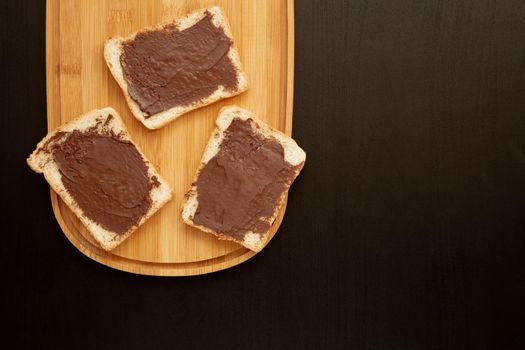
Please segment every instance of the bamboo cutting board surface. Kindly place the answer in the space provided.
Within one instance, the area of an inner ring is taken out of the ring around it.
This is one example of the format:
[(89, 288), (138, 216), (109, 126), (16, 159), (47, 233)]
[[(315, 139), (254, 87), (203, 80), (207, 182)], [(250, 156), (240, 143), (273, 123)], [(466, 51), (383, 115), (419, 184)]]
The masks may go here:
[[(211, 235), (185, 225), (180, 216), (181, 201), (191, 182), (208, 139), (214, 127), (214, 122), (220, 108), (227, 105), (235, 104), (253, 111), (270, 125), (290, 135), (292, 122), (294, 37), (293, 0), (198, 0), (194, 1), (172, 0), (47, 0), (46, 45), (48, 129), (51, 130), (83, 113), (92, 109), (112, 106), (120, 113), (132, 137), (174, 189), (174, 198), (116, 249), (108, 253), (99, 248), (76, 217), (52, 190), (51, 197), (53, 209), (59, 223), (68, 239), (85, 255), (108, 266), (129, 272), (153, 275), (178, 276), (208, 273), (236, 265), (252, 257), (254, 253), (233, 242), (220, 241)], [(250, 86), (248, 91), (240, 95), (191, 112), (158, 130), (152, 131), (145, 128), (129, 111), (122, 92), (112, 77), (103, 59), (103, 42), (109, 37), (117, 35), (125, 36), (146, 26), (168, 21), (198, 9), (218, 4), (225, 10)], [(272, 235), (276, 232), (282, 220), (286, 205), (284, 205), (272, 229)]]

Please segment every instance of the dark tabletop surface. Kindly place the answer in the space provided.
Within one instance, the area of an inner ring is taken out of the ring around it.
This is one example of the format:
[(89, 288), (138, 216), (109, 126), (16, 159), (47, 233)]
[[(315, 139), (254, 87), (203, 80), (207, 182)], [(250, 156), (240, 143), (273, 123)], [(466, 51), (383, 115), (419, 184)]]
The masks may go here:
[(218, 273), (188, 278), (157, 278), (128, 274), (100, 265), (78, 252), (61, 232), (51, 210), (49, 188), (43, 177), (30, 171), (24, 161), (46, 132), (45, 58), (45, 1), (17, 1), (1, 2), (1, 115), (2, 213), (3, 316), (8, 325), (2, 329), (20, 345), (99, 348), (184, 348), (335, 349), (515, 349), (525, 341), (523, 326), (525, 290), (524, 255), (525, 237), (525, 0), (498, 0), (296, 1), (296, 21), (294, 137), (308, 154), (307, 165), (291, 190), (286, 217), (276, 237), (264, 251), (244, 264)]

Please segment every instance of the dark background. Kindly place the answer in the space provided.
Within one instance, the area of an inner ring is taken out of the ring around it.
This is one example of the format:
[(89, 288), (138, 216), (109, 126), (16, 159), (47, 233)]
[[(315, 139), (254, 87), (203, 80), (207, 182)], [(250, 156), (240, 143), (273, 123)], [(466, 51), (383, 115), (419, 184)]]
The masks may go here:
[(4, 339), (14, 339), (19, 345), (104, 348), (224, 348), (295, 349), (299, 348), (398, 349), (514, 349), (524, 345), (525, 249), (525, 0), (296, 1), (296, 23), (294, 136), (308, 154), (307, 166), (291, 189), (286, 217), (278, 235), (262, 253), (242, 265), (214, 274), (188, 278), (157, 278), (134, 275), (110, 269), (85, 257), (69, 243), (56, 222), (51, 209), (48, 184), (25, 165), (26, 158), (46, 132), (45, 57), (45, 2), (16, 0), (1, 3), (1, 144), (2, 184), (2, 317), (8, 325)]

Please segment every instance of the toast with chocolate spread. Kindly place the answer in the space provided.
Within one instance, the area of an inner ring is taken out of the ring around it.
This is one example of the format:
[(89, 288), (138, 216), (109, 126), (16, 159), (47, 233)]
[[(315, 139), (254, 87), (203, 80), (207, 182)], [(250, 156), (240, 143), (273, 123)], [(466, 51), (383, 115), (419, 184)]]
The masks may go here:
[(239, 94), (248, 88), (247, 78), (242, 69), (238, 52), (234, 45), (229, 24), (220, 7), (211, 7), (194, 12), (170, 23), (143, 29), (127, 37), (114, 37), (106, 41), (104, 49), (104, 57), (113, 76), (121, 88), (133, 115), (148, 128), (157, 129), (188, 112), (226, 98)]
[(104, 250), (111, 250), (121, 243), (172, 197), (172, 190), (133, 142), (117, 112), (110, 107), (99, 110), (94, 110), (63, 125), (51, 132), (37, 145), (36, 149), (27, 160), (30, 167), (37, 173), (42, 173), (51, 186), (83, 223), (89, 232)]
[(236, 106), (222, 108), (216, 121), (216, 127), (207, 145), (199, 167), (190, 189), (186, 195), (181, 208), (183, 221), (188, 224), (215, 235), (220, 239), (235, 241), (254, 251), (260, 251), (268, 241), (271, 227), (280, 210), (288, 190), (304, 165), (306, 155), (294, 140), (257, 119), (251, 112)]

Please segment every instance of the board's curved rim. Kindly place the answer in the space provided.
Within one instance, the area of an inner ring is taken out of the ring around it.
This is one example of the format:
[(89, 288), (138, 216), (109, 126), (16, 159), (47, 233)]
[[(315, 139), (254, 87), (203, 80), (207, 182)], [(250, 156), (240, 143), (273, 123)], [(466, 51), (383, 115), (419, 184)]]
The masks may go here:
[[(205, 274), (222, 270), (235, 266), (258, 254), (243, 247), (225, 255), (206, 260), (183, 263), (171, 263), (149, 262), (131, 259), (106, 252), (101, 249), (95, 248), (87, 241), (83, 243), (79, 238), (80, 234), (74, 234), (72, 229), (66, 223), (61, 213), (58, 195), (51, 189), (51, 200), (53, 212), (63, 232), (73, 246), (89, 258), (102, 264), (115, 269), (136, 274), (158, 276), (188, 276)], [(294, 64), (294, 0), (287, 0), (287, 72), (286, 103), (284, 133), (291, 135), (292, 127)], [(59, 11), (59, 0), (47, 0), (46, 7), (46, 58), (53, 56), (53, 62), (57, 62), (58, 54), (60, 48), (58, 38), (60, 34), (57, 27), (52, 25), (52, 20), (49, 14), (52, 10), (56, 15), (52, 17), (57, 20)], [(53, 103), (59, 107), (54, 109), (60, 111), (60, 101), (50, 101), (49, 96), (54, 95), (60, 96), (60, 86), (55, 69), (57, 65), (50, 66), (46, 63), (47, 104)], [(286, 208), (287, 197), (274, 224), (274, 231), (269, 240), (272, 239), (282, 222)], [(54, 130), (58, 118), (48, 118), (48, 130)], [(50, 93), (51, 89), (58, 89), (58, 93)]]

